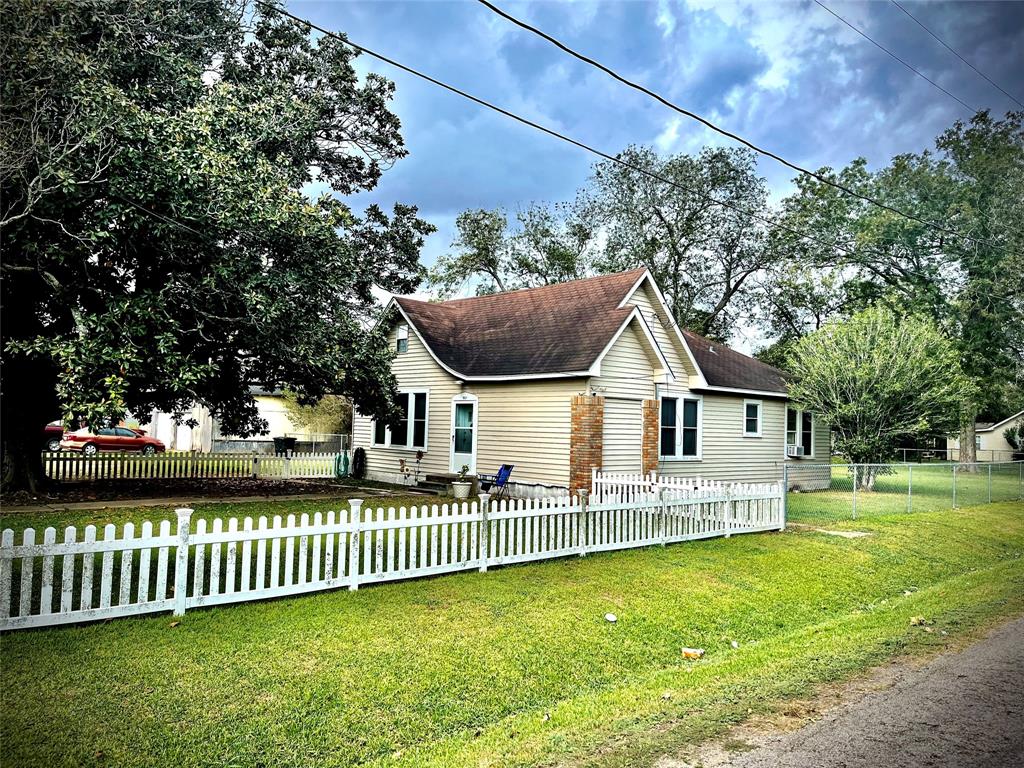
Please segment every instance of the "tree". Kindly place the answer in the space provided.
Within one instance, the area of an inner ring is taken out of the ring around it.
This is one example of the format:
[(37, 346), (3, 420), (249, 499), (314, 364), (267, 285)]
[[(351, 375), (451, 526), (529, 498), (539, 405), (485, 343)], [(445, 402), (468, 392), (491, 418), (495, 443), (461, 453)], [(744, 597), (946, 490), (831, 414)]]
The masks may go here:
[(339, 434), (346, 435), (351, 432), (352, 418), (352, 405), (345, 397), (334, 395), (326, 395), (313, 403), (303, 403), (295, 392), (286, 389), (283, 394), (284, 403), (291, 422), (297, 427), (314, 434)]
[[(813, 412), (831, 429), (835, 448), (851, 462), (874, 464), (889, 460), (901, 440), (938, 435), (951, 435), (959, 429), (977, 390), (961, 368), (957, 349), (928, 318), (899, 316), (884, 308), (874, 306), (844, 321), (834, 320), (796, 343), (789, 366), (794, 376), (789, 395), (798, 406)], [(860, 478), (865, 490), (873, 488), (875, 473), (868, 471)]]
[(307, 400), (329, 393), (347, 396), (364, 412), (396, 418), (387, 342), (364, 323), (374, 307), (372, 284), (394, 292), (412, 291), (423, 275), (417, 254), (430, 227), (411, 206), (397, 205), (389, 216), (374, 205), (358, 216), (336, 197), (304, 198), (302, 186), (317, 180), (342, 196), (373, 187), (384, 170), (406, 154), (395, 115), (387, 109), (394, 85), (378, 75), (356, 76), (353, 50), (328, 36), (312, 42), (309, 30), (242, 0), (190, 0), (169, 4), (155, 0), (2, 0), (2, 209), (2, 322), (6, 336), (0, 375), (4, 460), (16, 485), (35, 488), (41, 480), (38, 431), (58, 413), (94, 424), (155, 408), (180, 414), (197, 401), (209, 407), (228, 432), (244, 436), (266, 430), (247, 389), (288, 387)]
[[(927, 314), (958, 349), (962, 369), (978, 386), (973, 416), (965, 420), (960, 440), (965, 461), (974, 461), (974, 416), (1002, 413), (1019, 388), (1019, 373), (1024, 356), (1024, 307), (1021, 300), (1021, 257), (1024, 247), (1024, 142), (1023, 113), (1010, 113), (996, 121), (986, 112), (980, 112), (967, 124), (958, 122), (937, 139), (935, 152), (899, 155), (880, 171), (870, 173), (863, 158), (838, 172), (825, 168), (820, 173), (916, 217), (920, 222), (885, 210), (810, 178), (798, 179), (798, 192), (784, 201), (781, 222), (789, 227), (772, 233), (771, 251), (795, 262), (811, 276), (841, 274), (843, 298), (828, 310), (841, 317), (867, 304), (885, 305), (900, 313)], [(935, 222), (968, 238), (944, 232), (921, 222)], [(774, 331), (771, 314), (762, 315), (762, 327)], [(815, 300), (822, 297), (824, 288), (815, 286)], [(792, 231), (814, 233), (814, 240)]]
[(756, 158), (750, 150), (707, 148), (694, 157), (683, 154), (662, 158), (653, 149), (631, 146), (618, 156), (631, 167), (605, 160), (594, 165), (591, 184), (593, 214), (608, 236), (597, 269), (610, 272), (640, 267), (648, 267), (661, 287), (677, 323), (701, 334), (724, 341), (735, 331), (740, 315), (748, 310), (757, 279), (774, 261), (765, 247), (764, 228), (757, 216), (769, 216), (766, 181), (756, 175)]
[(444, 296), (455, 296), (470, 279), (477, 279), (477, 295), (564, 282), (586, 276), (590, 270), (595, 231), (586, 214), (582, 202), (556, 204), (552, 206), (534, 203), (518, 211), (512, 224), (503, 210), (466, 210), (456, 218), (457, 237), (452, 245), (455, 251), (440, 258), (427, 279)]

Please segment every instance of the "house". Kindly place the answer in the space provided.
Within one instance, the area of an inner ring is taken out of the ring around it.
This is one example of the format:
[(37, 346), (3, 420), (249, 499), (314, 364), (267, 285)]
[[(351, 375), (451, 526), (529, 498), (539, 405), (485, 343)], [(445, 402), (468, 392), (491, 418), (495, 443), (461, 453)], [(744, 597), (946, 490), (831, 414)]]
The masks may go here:
[(260, 417), (267, 421), (269, 431), (264, 435), (255, 435), (245, 438), (222, 433), (219, 421), (206, 407), (197, 403), (182, 416), (184, 421), (195, 421), (195, 426), (175, 422), (173, 414), (155, 410), (150, 413), (148, 423), (142, 426), (148, 434), (164, 442), (168, 450), (177, 450), (205, 452), (239, 452), (274, 453), (274, 437), (290, 436), (299, 439), (295, 450), (312, 450), (327, 451), (340, 450), (346, 436), (332, 435), (316, 435), (293, 423), (281, 391), (254, 387), (249, 388)]
[[(1006, 440), (1003, 433), (1009, 428), (1018, 424), (1024, 424), (1024, 409), (997, 422), (979, 422), (975, 424), (976, 461), (1012, 461), (1015, 457), (1015, 450)], [(950, 438), (947, 442), (947, 450), (950, 460), (960, 461), (959, 438)]]
[(466, 465), (471, 473), (496, 471), (503, 462), (516, 465), (513, 475), (519, 493), (531, 493), (524, 485), (563, 489), (589, 487), (592, 468), (615, 472), (646, 472), (755, 482), (781, 479), (784, 462), (829, 462), (829, 432), (810, 414), (788, 407), (784, 374), (769, 365), (677, 327), (650, 272), (641, 269), (542, 287), (435, 303), (395, 296), (389, 303), (380, 322), (387, 325), (404, 419), (395, 430), (356, 412), (352, 445), (366, 449), (368, 478), (401, 482), (402, 465), (412, 468), (420, 451), (419, 475), (450, 475)]

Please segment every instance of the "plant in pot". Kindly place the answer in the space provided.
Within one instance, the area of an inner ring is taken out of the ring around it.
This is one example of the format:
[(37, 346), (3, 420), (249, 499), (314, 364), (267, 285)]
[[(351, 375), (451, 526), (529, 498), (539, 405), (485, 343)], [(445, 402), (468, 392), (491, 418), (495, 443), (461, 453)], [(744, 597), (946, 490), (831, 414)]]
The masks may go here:
[(472, 482), (466, 479), (469, 472), (469, 465), (462, 465), (457, 480), (453, 481), (452, 486), (453, 495), (455, 499), (468, 499), (472, 486)]

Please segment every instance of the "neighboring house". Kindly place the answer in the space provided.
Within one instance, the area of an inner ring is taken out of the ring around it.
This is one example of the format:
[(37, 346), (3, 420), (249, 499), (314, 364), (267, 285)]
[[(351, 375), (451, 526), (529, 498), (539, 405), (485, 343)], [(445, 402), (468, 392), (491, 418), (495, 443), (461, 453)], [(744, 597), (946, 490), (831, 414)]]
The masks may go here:
[(291, 421), (282, 393), (278, 391), (270, 391), (257, 387), (250, 387), (250, 392), (255, 402), (260, 416), (268, 422), (269, 430), (267, 434), (244, 438), (222, 433), (218, 421), (206, 407), (196, 404), (184, 417), (184, 421), (195, 420), (196, 426), (190, 427), (186, 424), (176, 424), (172, 414), (154, 410), (150, 415), (149, 424), (141, 426), (148, 434), (164, 442), (168, 450), (193, 450), (203, 452), (273, 452), (273, 438), (287, 435), (296, 437), (303, 442), (311, 442), (311, 436), (306, 429), (298, 427)]
[[(780, 479), (785, 461), (829, 462), (829, 433), (810, 415), (787, 407), (786, 382), (779, 370), (677, 327), (649, 271), (642, 269), (532, 289), (437, 303), (395, 297), (382, 316), (396, 354), (392, 364), (405, 417), (397, 429), (355, 413), (352, 444), (366, 448), (368, 477), (383, 480), (399, 480), (400, 461), (414, 467), (418, 450), (422, 452), (420, 475), (449, 475), (465, 464), (471, 473), (496, 471), (502, 463), (515, 464), (514, 482), (570, 489), (589, 487), (592, 468), (615, 472), (644, 472), (757, 482)], [(802, 459), (786, 459), (789, 454), (804, 454)]]
[[(1003, 434), (1005, 430), (1019, 423), (1024, 423), (1024, 409), (998, 422), (980, 422), (975, 424), (975, 432), (976, 458), (980, 461), (1013, 461), (1015, 451), (1007, 442)], [(959, 439), (950, 438), (946, 443), (951, 460), (956, 461), (960, 460), (960, 446)]]

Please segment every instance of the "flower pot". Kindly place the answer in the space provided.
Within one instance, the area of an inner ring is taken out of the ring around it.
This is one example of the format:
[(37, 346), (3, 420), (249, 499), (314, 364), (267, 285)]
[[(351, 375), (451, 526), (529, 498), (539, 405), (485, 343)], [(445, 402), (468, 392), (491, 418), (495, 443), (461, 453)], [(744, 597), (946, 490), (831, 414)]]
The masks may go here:
[(454, 481), (452, 484), (452, 494), (455, 499), (468, 499), (472, 487), (472, 483), (467, 481)]

